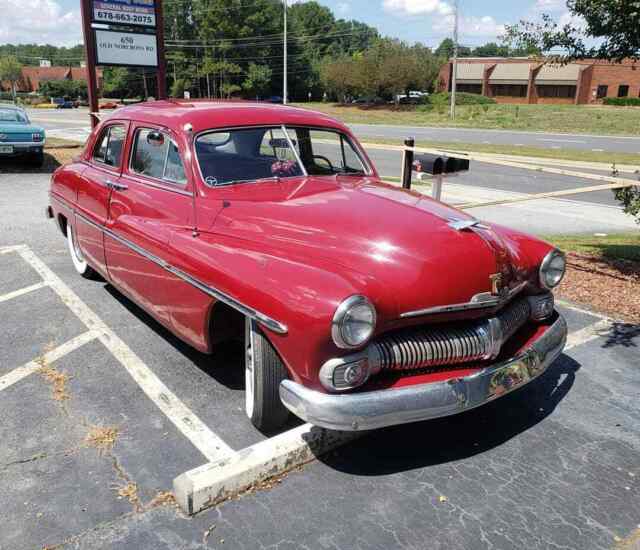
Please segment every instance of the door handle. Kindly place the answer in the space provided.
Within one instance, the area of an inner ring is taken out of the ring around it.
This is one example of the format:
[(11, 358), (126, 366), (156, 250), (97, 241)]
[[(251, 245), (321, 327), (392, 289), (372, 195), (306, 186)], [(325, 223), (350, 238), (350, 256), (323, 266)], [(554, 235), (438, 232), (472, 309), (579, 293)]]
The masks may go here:
[(107, 181), (105, 182), (107, 186), (108, 187), (113, 190), (124, 191), (128, 189), (128, 185), (120, 183), (109, 180), (105, 180)]

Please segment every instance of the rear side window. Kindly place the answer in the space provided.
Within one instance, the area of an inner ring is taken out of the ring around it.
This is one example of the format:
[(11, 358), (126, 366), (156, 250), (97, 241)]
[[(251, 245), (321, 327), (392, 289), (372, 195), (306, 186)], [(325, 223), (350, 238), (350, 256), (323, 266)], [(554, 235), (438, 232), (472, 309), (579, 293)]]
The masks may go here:
[(121, 162), (122, 152), (126, 136), (124, 125), (113, 125), (104, 129), (100, 137), (94, 150), (93, 159), (108, 166), (119, 167)]
[(177, 145), (167, 134), (151, 129), (141, 129), (136, 133), (131, 163), (131, 170), (138, 174), (172, 183), (186, 184), (186, 176)]

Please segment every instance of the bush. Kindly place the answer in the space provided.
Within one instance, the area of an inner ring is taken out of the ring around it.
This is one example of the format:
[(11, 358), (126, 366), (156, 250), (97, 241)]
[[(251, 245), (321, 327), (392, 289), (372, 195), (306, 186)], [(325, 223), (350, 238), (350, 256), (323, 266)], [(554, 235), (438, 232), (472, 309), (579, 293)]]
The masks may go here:
[[(456, 105), (487, 105), (496, 104), (496, 101), (492, 98), (476, 94), (461, 92), (456, 92)], [(442, 92), (428, 96), (427, 101), (433, 105), (444, 104), (450, 104), (451, 98), (450, 93)]]
[(619, 106), (640, 106), (640, 98), (628, 97), (621, 98), (604, 98), (603, 103), (604, 105)]

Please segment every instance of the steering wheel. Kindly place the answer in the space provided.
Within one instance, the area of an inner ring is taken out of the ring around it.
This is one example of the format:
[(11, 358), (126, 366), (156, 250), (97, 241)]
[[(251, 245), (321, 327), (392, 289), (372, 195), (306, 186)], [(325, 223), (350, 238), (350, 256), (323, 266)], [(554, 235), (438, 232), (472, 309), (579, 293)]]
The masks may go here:
[(327, 157), (320, 155), (313, 155), (312, 159), (320, 159), (324, 161), (328, 164), (329, 168), (332, 172), (335, 172), (335, 169), (331, 162)]

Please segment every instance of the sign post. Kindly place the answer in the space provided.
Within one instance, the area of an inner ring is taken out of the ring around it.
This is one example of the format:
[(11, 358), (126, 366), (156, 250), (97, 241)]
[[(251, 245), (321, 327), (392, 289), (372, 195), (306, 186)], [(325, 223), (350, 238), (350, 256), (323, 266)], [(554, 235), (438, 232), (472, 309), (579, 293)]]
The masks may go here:
[(96, 66), (114, 66), (146, 68), (156, 69), (157, 77), (157, 99), (166, 99), (166, 68), (164, 42), (162, 0), (80, 0), (81, 7), (87, 66), (87, 76), (89, 100), (93, 127), (98, 123), (98, 92), (96, 70)]

